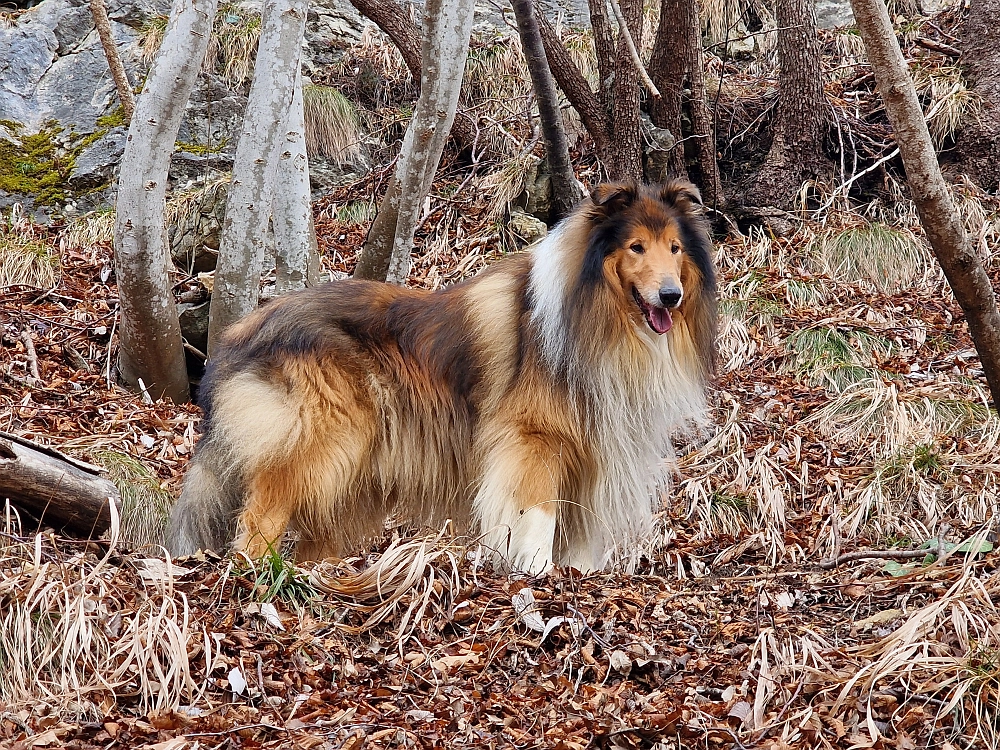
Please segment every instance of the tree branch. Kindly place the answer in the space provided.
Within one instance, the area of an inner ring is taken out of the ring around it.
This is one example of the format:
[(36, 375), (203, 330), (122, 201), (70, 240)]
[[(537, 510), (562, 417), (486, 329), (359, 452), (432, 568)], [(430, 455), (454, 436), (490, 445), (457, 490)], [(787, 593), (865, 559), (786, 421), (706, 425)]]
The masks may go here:
[(612, 9), (629, 52), (631, 58), (639, 75), (640, 79), (655, 99), (661, 99), (661, 94), (651, 79), (646, 70), (631, 34), (626, 23), (619, 6), (617, 0), (607, 0)]

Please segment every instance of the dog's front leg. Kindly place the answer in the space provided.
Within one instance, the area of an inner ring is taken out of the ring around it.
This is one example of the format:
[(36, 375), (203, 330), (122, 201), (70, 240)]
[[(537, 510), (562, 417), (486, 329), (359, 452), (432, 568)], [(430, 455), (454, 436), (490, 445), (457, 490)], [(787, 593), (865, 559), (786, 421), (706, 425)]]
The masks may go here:
[(554, 448), (548, 440), (520, 435), (505, 442), (489, 454), (482, 487), (477, 495), (474, 507), (485, 544), (494, 551), (513, 569), (536, 573), (543, 572), (552, 566), (555, 534), (564, 469), (558, 448)]

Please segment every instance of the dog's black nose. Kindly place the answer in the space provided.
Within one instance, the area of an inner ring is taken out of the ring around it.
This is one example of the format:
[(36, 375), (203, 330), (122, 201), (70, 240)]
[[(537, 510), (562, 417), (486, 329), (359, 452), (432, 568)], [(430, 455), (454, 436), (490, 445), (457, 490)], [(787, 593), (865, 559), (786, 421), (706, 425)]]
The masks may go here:
[(662, 287), (659, 292), (659, 297), (663, 306), (670, 308), (674, 308), (680, 303), (682, 296), (681, 288), (671, 285)]

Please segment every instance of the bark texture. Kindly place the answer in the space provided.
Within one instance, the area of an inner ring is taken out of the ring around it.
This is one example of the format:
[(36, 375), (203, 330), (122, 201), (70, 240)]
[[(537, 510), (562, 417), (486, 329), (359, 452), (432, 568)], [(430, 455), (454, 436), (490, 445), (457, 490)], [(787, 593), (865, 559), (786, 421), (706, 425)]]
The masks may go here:
[(475, 0), (427, 0), (424, 10), (424, 34), (420, 94), (404, 138), (393, 181), (380, 207), (355, 271), (356, 277), (404, 282), (409, 272), (413, 239), (423, 201), (429, 192), (446, 139), (454, 121), (463, 78), (475, 7)]
[(778, 107), (772, 142), (764, 164), (746, 195), (746, 203), (751, 206), (768, 206), (784, 209), (791, 209), (803, 183), (830, 173), (831, 164), (824, 154), (824, 142), (828, 125), (828, 108), (823, 89), (820, 49), (813, 0), (775, 0), (775, 11), (778, 34), (777, 50), (780, 67)]
[(901, 155), (910, 189), (924, 230), (966, 317), (970, 333), (980, 357), (995, 407), (1000, 406), (1000, 315), (991, 282), (965, 231), (962, 220), (942, 175), (919, 101), (883, 0), (852, 0), (852, 6)]
[(176, 0), (162, 43), (136, 107), (131, 123), (121, 164), (116, 205), (115, 244), (115, 264), (121, 308), (119, 371), (124, 381), (135, 387), (141, 379), (152, 397), (166, 396), (179, 403), (189, 400), (190, 394), (179, 324), (169, 276), (170, 259), (164, 223), (165, 193), (170, 158), (185, 107), (206, 53), (216, 9), (216, 0)]
[(652, 103), (652, 120), (657, 126), (670, 130), (678, 141), (669, 156), (668, 169), (674, 176), (687, 177), (682, 114), (686, 103), (691, 123), (691, 136), (699, 173), (697, 177), (705, 202), (717, 206), (723, 201), (716, 152), (714, 124), (708, 105), (704, 74), (704, 57), (697, 0), (662, 0), (660, 20), (650, 62), (650, 74), (661, 93), (661, 99)]
[(963, 170), (982, 188), (991, 192), (1000, 191), (1000, 0), (970, 0), (967, 17), (962, 28), (961, 47), (966, 76), (983, 104), (977, 118), (969, 118), (958, 135), (956, 146), (956, 156)]
[(556, 88), (546, 57), (532, 0), (511, 0), (527, 65), (535, 93), (539, 111), (539, 116), (553, 188), (554, 219), (558, 220), (569, 214), (582, 197), (573, 170)]
[(125, 114), (126, 121), (130, 121), (135, 110), (135, 98), (123, 63), (114, 39), (107, 11), (103, 0), (90, 0), (90, 9), (102, 44), (112, 77), (115, 83), (118, 95)]
[(29, 513), (41, 524), (64, 530), (85, 538), (97, 537), (108, 529), (111, 523), (110, 502), (120, 503), (120, 496), (114, 484), (100, 475), (99, 469), (70, 458), (54, 450), (6, 433), (0, 433), (0, 499), (8, 499), (18, 507)]
[(312, 215), (308, 160), (306, 150), (301, 74), (296, 76), (292, 102), (287, 118), (284, 147), (279, 156), (272, 216), (276, 255), (276, 295), (316, 285), (319, 279), (319, 255)]
[[(627, 180), (642, 181), (643, 177), (641, 124), (640, 117), (639, 75), (634, 63), (624, 34), (620, 33), (616, 53), (614, 91), (612, 113), (614, 137), (612, 143), (609, 173), (612, 180)], [(642, 0), (622, 0), (620, 7), (628, 29), (637, 46), (641, 46), (642, 16)]]
[(209, 351), (210, 357), (222, 332), (257, 307), (268, 224), (273, 204), (275, 179), (280, 154), (285, 144), (287, 114), (291, 108), (306, 20), (307, 0), (273, 0), (265, 4), (254, 74), (236, 154), (220, 241), (220, 250), (210, 308)]
[(559, 38), (556, 32), (542, 13), (536, 14), (542, 42), (550, 70), (554, 78), (578, 114), (592, 139), (599, 158), (606, 160), (610, 158), (611, 136), (611, 125), (606, 104), (593, 91)]

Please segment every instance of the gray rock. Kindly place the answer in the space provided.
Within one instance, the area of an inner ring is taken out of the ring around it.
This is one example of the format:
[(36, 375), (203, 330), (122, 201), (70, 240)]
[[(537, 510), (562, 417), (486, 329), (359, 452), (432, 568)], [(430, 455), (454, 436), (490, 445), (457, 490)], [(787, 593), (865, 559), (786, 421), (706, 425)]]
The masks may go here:
[(816, 0), (815, 9), (816, 9), (817, 25), (821, 28), (835, 28), (854, 24), (853, 12), (849, 0)]
[(91, 190), (110, 183), (124, 152), (127, 133), (125, 128), (120, 127), (112, 130), (87, 148), (77, 157), (74, 170), (69, 181), (69, 188), (74, 191)]
[(3, 62), (0, 72), (0, 110), (4, 119), (15, 121), (31, 129), (36, 129), (42, 120), (34, 99), (36, 87), (55, 59), (59, 43), (53, 31), (43, 24), (26, 22), (5, 29), (0, 24), (0, 58)]
[(644, 135), (647, 162), (646, 166), (649, 177), (652, 182), (663, 182), (668, 178), (669, 174), (668, 166), (669, 152), (676, 142), (676, 139), (669, 129), (661, 128), (654, 125), (648, 116), (642, 114), (641, 125)]
[(182, 336), (189, 344), (203, 353), (207, 353), (207, 348), (210, 302), (200, 303), (182, 303), (177, 305)]
[(49, 1), (38, 5), (34, 16), (36, 22), (49, 28), (56, 36), (58, 43), (58, 54), (67, 54), (95, 28), (87, 0), (59, 0), (55, 2)]
[(169, 15), (171, 8), (170, 0), (109, 0), (107, 7), (109, 18), (114, 22), (139, 30), (156, 17)]
[(168, 234), (173, 262), (179, 268), (188, 273), (198, 273), (212, 271), (216, 266), (221, 235), (221, 230), (225, 215), (228, 187), (227, 183), (222, 183), (200, 195), (179, 218), (177, 225), (168, 229)]
[(520, 210), (516, 209), (511, 212), (510, 219), (508, 223), (508, 229), (525, 245), (530, 244), (546, 236), (548, 230), (545, 222)]

